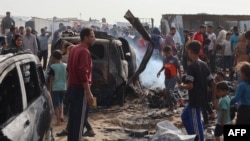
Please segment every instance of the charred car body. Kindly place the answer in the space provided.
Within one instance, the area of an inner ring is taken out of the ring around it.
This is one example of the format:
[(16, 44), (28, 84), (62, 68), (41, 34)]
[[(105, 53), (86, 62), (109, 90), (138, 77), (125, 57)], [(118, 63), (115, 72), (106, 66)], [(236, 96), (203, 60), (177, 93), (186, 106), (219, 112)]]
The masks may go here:
[[(91, 88), (94, 95), (97, 99), (97, 104), (101, 106), (109, 106), (117, 103), (115, 102), (123, 102), (123, 98), (129, 77), (133, 75), (136, 69), (136, 58), (134, 50), (131, 48), (126, 40), (122, 38), (118, 38), (118, 39), (106, 34), (105, 32), (95, 32), (96, 40), (94, 45), (91, 47), (89, 49), (93, 63), (93, 67), (92, 78), (93, 79)], [(74, 44), (80, 44), (80, 36), (76, 33), (70, 33), (64, 32), (62, 36), (56, 43), (52, 50), (59, 49), (60, 51), (64, 40)]]
[(0, 141), (32, 141), (53, 140), (52, 131), (50, 124), (52, 119), (53, 111), (53, 107), (50, 96), (46, 88), (44, 74), (38, 58), (34, 55), (28, 52), (19, 52), (15, 50), (4, 50), (0, 56)]
[[(140, 73), (144, 71), (153, 51), (153, 43), (149, 35), (144, 28), (140, 22), (138, 18), (134, 17), (132, 13), (129, 10), (124, 16), (142, 36), (146, 40), (148, 41), (148, 47), (140, 65), (137, 66), (136, 61), (136, 55), (134, 50), (129, 44), (127, 40), (123, 38), (115, 38), (109, 35), (105, 32), (95, 32), (96, 40), (94, 45), (89, 48), (93, 62), (93, 68), (92, 77), (93, 81), (91, 88), (94, 95), (97, 99), (97, 106), (109, 106), (115, 104), (123, 104), (125, 95), (127, 90), (132, 90), (132, 94), (138, 94), (142, 92), (142, 89), (140, 84), (139, 77)], [(62, 36), (55, 44), (52, 48), (51, 52), (56, 49), (61, 49), (64, 40), (65, 40), (74, 44), (80, 44), (80, 36), (74, 33), (70, 33), (66, 32)], [(50, 58), (50, 65), (52, 59)]]

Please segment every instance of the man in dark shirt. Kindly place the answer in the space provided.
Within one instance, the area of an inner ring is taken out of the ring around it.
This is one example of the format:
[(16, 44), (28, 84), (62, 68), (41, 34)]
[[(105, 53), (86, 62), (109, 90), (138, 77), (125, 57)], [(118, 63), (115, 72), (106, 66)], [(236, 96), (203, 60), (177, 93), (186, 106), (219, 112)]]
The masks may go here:
[(15, 27), (15, 22), (10, 16), (10, 12), (6, 12), (6, 15), (2, 20), (1, 24), (2, 34), (4, 34), (4, 35), (8, 33), (11, 27)]
[(53, 33), (52, 46), (52, 51), (53, 49), (55, 44), (58, 39), (60, 38), (61, 32), (63, 32), (64, 24), (62, 23), (59, 24), (59, 29), (57, 30)]
[(199, 141), (203, 141), (204, 139), (203, 127), (202, 124), (200, 110), (203, 105), (202, 104), (207, 102), (207, 89), (208, 83), (211, 83), (213, 90), (213, 102), (215, 98), (215, 84), (208, 68), (207, 64), (199, 59), (199, 53), (201, 46), (200, 42), (198, 41), (193, 41), (189, 44), (188, 51), (188, 56), (191, 58), (192, 62), (188, 67), (187, 69), (187, 73), (185, 81), (185, 84), (178, 85), (180, 89), (186, 89), (188, 90), (189, 100), (188, 105), (184, 110), (181, 116), (182, 121), (186, 129), (188, 134), (193, 135), (191, 134), (196, 134), (198, 138)]
[(93, 45), (95, 41), (95, 37), (93, 29), (87, 28), (83, 28), (80, 33), (81, 43), (71, 49), (68, 60), (68, 76), (69, 96), (69, 100), (70, 106), (69, 111), (68, 128), (68, 141), (80, 141), (82, 137), (82, 127), (86, 109), (87, 103), (92, 106), (93, 100), (93, 96), (91, 91), (90, 88), (92, 81), (92, 62), (90, 53), (88, 49), (89, 47)]

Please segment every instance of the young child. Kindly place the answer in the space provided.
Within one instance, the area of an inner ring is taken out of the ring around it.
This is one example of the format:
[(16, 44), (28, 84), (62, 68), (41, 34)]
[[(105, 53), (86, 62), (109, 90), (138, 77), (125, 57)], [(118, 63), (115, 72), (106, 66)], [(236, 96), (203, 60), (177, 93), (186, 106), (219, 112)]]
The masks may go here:
[(233, 104), (237, 102), (238, 108), (236, 123), (238, 125), (244, 124), (246, 125), (250, 125), (250, 114), (247, 113), (250, 113), (250, 64), (247, 62), (240, 62), (236, 67), (237, 71), (238, 71), (240, 72), (240, 76), (242, 80), (238, 85), (236, 89), (235, 95), (231, 100), (231, 104)]
[(67, 75), (66, 66), (68, 66), (64, 63), (62, 63), (62, 52), (59, 50), (55, 50), (53, 53), (53, 58), (54, 62), (55, 63), (50, 66), (51, 68), (49, 73), (50, 77), (50, 83), (49, 90), (52, 96), (52, 99), (54, 107), (55, 113), (57, 120), (56, 126), (60, 126), (63, 119), (61, 116), (63, 104), (63, 100), (64, 94), (66, 90), (67, 86)]
[(175, 84), (176, 86), (177, 78), (177, 72), (179, 73), (179, 77), (182, 78), (181, 76), (180, 65), (177, 59), (177, 58), (172, 55), (172, 50), (170, 46), (166, 46), (163, 50), (165, 57), (163, 60), (163, 65), (162, 67), (157, 74), (157, 77), (159, 77), (161, 72), (164, 70), (165, 70), (165, 83), (166, 93), (167, 105), (168, 105), (170, 110), (174, 110), (173, 109), (176, 103), (171, 95), (171, 91), (174, 90)]
[(220, 136), (224, 135), (223, 134), (223, 129), (225, 124), (229, 124), (231, 123), (230, 110), (230, 99), (228, 95), (227, 96), (228, 90), (228, 85), (223, 81), (220, 82), (216, 84), (218, 85), (216, 86), (217, 90), (217, 96), (220, 97), (218, 103), (218, 107), (215, 107), (217, 111), (217, 121), (215, 129), (215, 133), (214, 134), (216, 141), (220, 141)]

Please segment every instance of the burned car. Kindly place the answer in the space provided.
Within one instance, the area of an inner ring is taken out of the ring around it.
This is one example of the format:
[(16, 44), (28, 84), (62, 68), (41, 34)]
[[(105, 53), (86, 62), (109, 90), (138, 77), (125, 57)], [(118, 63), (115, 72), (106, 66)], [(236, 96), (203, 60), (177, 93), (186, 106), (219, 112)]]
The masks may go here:
[[(127, 40), (123, 38), (116, 38), (107, 34), (106, 32), (101, 32), (95, 31), (96, 40), (94, 45), (89, 48), (93, 62), (92, 83), (91, 89), (93, 94), (97, 99), (97, 106), (110, 106), (116, 104), (122, 105), (124, 102), (126, 94), (133, 94), (136, 96), (142, 92), (142, 87), (140, 83), (139, 76), (145, 69), (148, 62), (152, 54), (153, 50), (153, 43), (149, 35), (140, 22), (138, 18), (134, 17), (132, 13), (129, 10), (124, 16), (142, 36), (146, 40), (148, 41), (148, 47), (144, 56), (140, 64), (136, 64), (136, 55), (134, 50), (129, 44)], [(62, 36), (55, 44), (51, 49), (51, 52), (56, 49), (61, 49), (64, 40), (70, 42), (74, 44), (80, 44), (80, 38), (79, 34), (71, 32), (72, 33), (67, 32), (62, 34)], [(52, 61), (50, 56), (49, 66)]]
[[(96, 40), (94, 45), (89, 48), (89, 49), (93, 63), (93, 67), (92, 78), (93, 79), (91, 88), (93, 94), (97, 99), (97, 104), (100, 106), (110, 106), (114, 104), (121, 104), (123, 101), (123, 97), (125, 93), (125, 89), (127, 88), (127, 84), (128, 80), (134, 73), (136, 69), (136, 57), (133, 48), (131, 48), (126, 40), (122, 38), (115, 38), (109, 35), (104, 32), (99, 32), (95, 31)], [(70, 33), (65, 32), (60, 39), (56, 42), (54, 47), (52, 48), (52, 52), (56, 49), (62, 50), (61, 49), (64, 40), (74, 44), (80, 44), (80, 36), (76, 33), (68, 34)]]
[(36, 56), (29, 52), (23, 51), (18, 51), (14, 49), (8, 49), (3, 51), (0, 55), (0, 141), (7, 141), (48, 141), (53, 140), (52, 130), (50, 126), (52, 119), (53, 111), (53, 107), (50, 95), (45, 85), (45, 80), (44, 73), (40, 64), (39, 60)]

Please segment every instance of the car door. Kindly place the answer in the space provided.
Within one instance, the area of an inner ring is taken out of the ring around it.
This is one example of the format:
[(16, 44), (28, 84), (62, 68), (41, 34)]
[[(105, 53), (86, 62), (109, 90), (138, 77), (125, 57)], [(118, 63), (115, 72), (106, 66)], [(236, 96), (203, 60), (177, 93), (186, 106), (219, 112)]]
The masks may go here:
[(24, 61), (23, 62), (19, 64), (23, 80), (27, 101), (27, 108), (23, 111), (29, 115), (29, 125), (32, 129), (32, 133), (30, 134), (31, 138), (32, 141), (37, 139), (37, 141), (41, 140), (50, 126), (51, 117), (52, 117), (50, 112), (51, 108), (49, 101), (45, 97), (43, 94), (48, 91), (43, 89), (42, 85), (39, 85), (42, 83), (39, 76), (38, 69), (39, 69), (34, 61)]
[(0, 79), (1, 103), (4, 103), (4, 105), (1, 105), (1, 114), (5, 114), (6, 116), (5, 117), (1, 119), (1, 131), (4, 137), (5, 137), (12, 141), (27, 141), (31, 140), (32, 131), (32, 127), (30, 125), (30, 115), (26, 112), (24, 110), (27, 106), (27, 101), (21, 73), (18, 63), (13, 63), (1, 73)]

